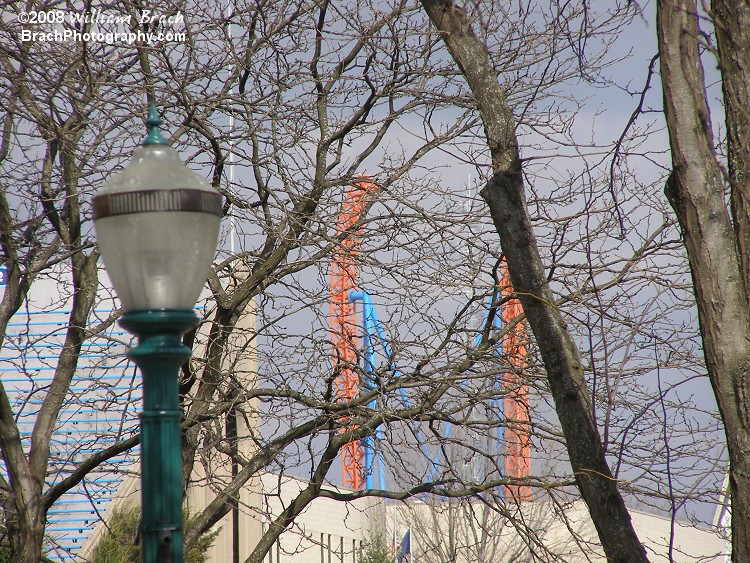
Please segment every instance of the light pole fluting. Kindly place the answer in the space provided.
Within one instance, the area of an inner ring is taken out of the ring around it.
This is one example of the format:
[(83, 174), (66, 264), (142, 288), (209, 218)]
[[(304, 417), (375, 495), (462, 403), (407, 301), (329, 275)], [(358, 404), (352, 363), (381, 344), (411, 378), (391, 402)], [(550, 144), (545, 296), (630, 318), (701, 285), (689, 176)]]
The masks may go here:
[(148, 118), (149, 133), (142, 146), (136, 149), (129, 165), (106, 183), (93, 199), (95, 229), (105, 267), (124, 310), (120, 325), (138, 337), (138, 345), (131, 349), (129, 356), (140, 368), (143, 378), (143, 410), (140, 415), (141, 441), (142, 554), (144, 563), (182, 563), (184, 558), (182, 509), (181, 414), (179, 403), (179, 370), (192, 353), (181, 342), (182, 335), (197, 325), (199, 320), (194, 309), (215, 254), (222, 211), (222, 197), (214, 188), (184, 166), (174, 149), (170, 147), (159, 131), (161, 122), (152, 104)]

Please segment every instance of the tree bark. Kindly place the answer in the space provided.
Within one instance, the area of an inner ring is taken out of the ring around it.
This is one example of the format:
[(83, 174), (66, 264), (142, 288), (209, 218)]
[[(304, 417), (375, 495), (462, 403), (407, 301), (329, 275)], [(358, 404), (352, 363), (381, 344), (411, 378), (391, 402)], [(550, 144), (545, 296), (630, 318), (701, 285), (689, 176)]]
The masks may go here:
[(714, 17), (725, 107), (727, 143), (727, 156), (731, 188), (731, 213), (741, 258), (741, 272), (746, 291), (750, 298), (750, 284), (747, 278), (750, 273), (750, 6), (747, 2), (736, 2), (724, 0), (713, 0)]
[(527, 210), (514, 119), (484, 45), (474, 36), (463, 10), (447, 0), (421, 0), (422, 5), (439, 31), (450, 53), (464, 75), (478, 105), (492, 159), (494, 176), (481, 193), (488, 205), (507, 261), (513, 287), (522, 304), (542, 357), (558, 415), (566, 441), (569, 457), (578, 487), (587, 506), (608, 560), (614, 562), (631, 562), (648, 561), (646, 553), (633, 528), (629, 514), (606, 460), (605, 450), (594, 418), (591, 400), (584, 376), (579, 352), (559, 312), (554, 305)]
[(747, 409), (750, 398), (750, 311), (747, 288), (749, 258), (747, 205), (748, 197), (747, 167), (749, 163), (746, 132), (747, 126), (747, 84), (740, 85), (748, 68), (747, 6), (729, 2), (713, 2), (718, 16), (716, 26), (727, 116), (731, 213), (726, 204), (724, 175), (715, 150), (699, 49), (702, 42), (699, 29), (696, 2), (689, 0), (659, 0), (657, 20), (665, 114), (672, 153), (672, 170), (665, 192), (679, 220), (692, 276), (707, 370), (724, 424), (730, 461), (730, 489), (732, 501), (732, 560), (737, 563), (750, 561), (750, 414)]

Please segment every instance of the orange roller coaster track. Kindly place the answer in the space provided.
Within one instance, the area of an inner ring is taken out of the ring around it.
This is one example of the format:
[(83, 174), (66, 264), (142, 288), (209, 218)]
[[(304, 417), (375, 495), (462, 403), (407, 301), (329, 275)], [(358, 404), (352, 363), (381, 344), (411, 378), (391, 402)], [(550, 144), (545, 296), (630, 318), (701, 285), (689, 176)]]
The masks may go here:
[[(337, 226), (337, 235), (340, 239), (333, 253), (330, 287), (331, 313), (331, 335), (333, 346), (336, 394), (337, 400), (343, 402), (351, 401), (359, 391), (359, 376), (353, 368), (357, 363), (356, 312), (353, 304), (349, 300), (349, 293), (356, 289), (358, 270), (357, 257), (361, 244), (361, 217), (367, 205), (378, 186), (365, 178), (360, 178), (345, 195)], [(364, 487), (364, 450), (361, 443), (355, 440), (348, 443), (342, 448), (342, 467), (343, 487), (358, 490)]]
[[(508, 426), (504, 432), (505, 452), (505, 477), (512, 479), (527, 479), (530, 475), (530, 435), (529, 386), (523, 382), (522, 373), (527, 366), (527, 353), (525, 323), (520, 321), (502, 336), (502, 351), (512, 368), (505, 375), (503, 381), (504, 393), (503, 406), (504, 416)], [(503, 298), (507, 298), (501, 309), (502, 325), (507, 327), (524, 311), (518, 299), (512, 297), (513, 291), (506, 265), (503, 263), (501, 287)], [(525, 485), (507, 485), (505, 488), (506, 498), (516, 500), (530, 500), (530, 488)]]
[[(357, 290), (358, 263), (362, 232), (361, 217), (378, 186), (363, 176), (345, 194), (337, 226), (338, 243), (333, 251), (330, 286), (331, 333), (336, 394), (337, 401), (345, 403), (355, 398), (360, 388), (360, 378), (355, 368), (358, 358), (357, 321), (355, 308), (349, 297), (350, 293)], [(502, 336), (502, 353), (511, 367), (503, 376), (503, 408), (506, 427), (503, 437), (505, 445), (505, 476), (512, 480), (528, 479), (530, 472), (530, 422), (528, 397), (529, 387), (523, 382), (522, 373), (527, 364), (527, 341), (524, 321), (509, 326), (524, 312), (518, 299), (512, 297), (514, 292), (504, 263), (500, 287), (503, 300), (500, 317), (503, 326), (511, 328)], [(366, 484), (365, 449), (361, 441), (353, 440), (342, 447), (342, 481), (344, 487), (360, 491)], [(530, 487), (522, 484), (510, 484), (505, 487), (506, 498), (520, 501), (530, 499)], [(344, 419), (343, 432), (355, 427)]]

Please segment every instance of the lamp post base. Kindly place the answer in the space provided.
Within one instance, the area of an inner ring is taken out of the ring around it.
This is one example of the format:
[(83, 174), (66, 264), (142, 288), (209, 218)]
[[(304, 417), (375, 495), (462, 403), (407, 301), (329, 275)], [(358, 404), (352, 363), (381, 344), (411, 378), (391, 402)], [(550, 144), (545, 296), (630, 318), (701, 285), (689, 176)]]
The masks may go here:
[(191, 355), (191, 350), (182, 344), (181, 335), (198, 325), (199, 319), (192, 310), (146, 310), (126, 312), (119, 322), (121, 326), (138, 337), (139, 344), (129, 352), (129, 356), (140, 368), (143, 378), (143, 410), (140, 415), (141, 433), (141, 460), (142, 520), (141, 524), (142, 558), (143, 563), (182, 563), (184, 559), (184, 543), (182, 505), (182, 473), (179, 393), (179, 369)]

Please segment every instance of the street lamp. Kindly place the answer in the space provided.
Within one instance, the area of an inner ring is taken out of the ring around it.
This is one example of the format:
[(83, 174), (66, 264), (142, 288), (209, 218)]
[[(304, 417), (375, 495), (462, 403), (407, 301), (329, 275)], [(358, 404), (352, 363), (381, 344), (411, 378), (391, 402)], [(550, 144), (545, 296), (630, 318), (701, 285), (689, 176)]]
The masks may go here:
[(129, 351), (129, 357), (140, 367), (143, 378), (143, 410), (140, 416), (142, 513), (141, 530), (143, 562), (148, 563), (182, 563), (183, 556), (181, 432), (178, 387), (179, 369), (191, 355), (190, 349), (182, 345), (181, 336), (200, 321), (193, 310), (202, 288), (215, 253), (222, 210), (222, 197), (216, 190), (182, 164), (176, 151), (170, 147), (159, 131), (161, 122), (152, 103), (148, 118), (149, 134), (142, 146), (136, 149), (129, 165), (105, 184), (93, 199), (95, 229), (102, 257), (111, 281), (125, 310), (119, 325), (138, 337), (138, 345)]

